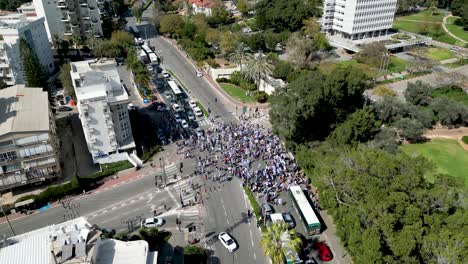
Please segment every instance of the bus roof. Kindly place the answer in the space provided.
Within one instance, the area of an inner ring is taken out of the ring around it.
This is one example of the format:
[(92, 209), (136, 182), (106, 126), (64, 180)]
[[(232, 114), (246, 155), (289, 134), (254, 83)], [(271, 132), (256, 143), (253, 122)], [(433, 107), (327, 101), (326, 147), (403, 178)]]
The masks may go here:
[(158, 58), (156, 54), (152, 52), (148, 54), (149, 58), (150, 58), (151, 62), (158, 62)]
[(154, 52), (149, 48), (150, 47), (145, 44), (144, 44), (140, 46), (142, 47), (141, 48), (149, 55), (149, 53), (150, 53)]
[(294, 185), (289, 188), (302, 214), (305, 218), (305, 220), (309, 225), (313, 224), (320, 223), (318, 219), (309, 202), (303, 192), (301, 187), (296, 185)]
[(179, 95), (183, 93), (182, 92), (174, 81), (170, 80), (172, 81), (168, 81), (168, 83), (170, 87), (175, 95)]

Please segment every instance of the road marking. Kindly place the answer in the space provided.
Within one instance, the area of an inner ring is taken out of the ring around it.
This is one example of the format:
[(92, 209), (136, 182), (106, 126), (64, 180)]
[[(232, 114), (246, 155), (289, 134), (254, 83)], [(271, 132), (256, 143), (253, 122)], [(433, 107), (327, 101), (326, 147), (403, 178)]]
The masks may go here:
[(132, 200), (130, 201), (129, 202), (129, 203), (133, 203), (137, 200)]
[(110, 209), (110, 210), (114, 210), (118, 208), (119, 207), (115, 206)]
[(143, 196), (141, 196), (137, 199), (140, 200), (146, 198)]
[(126, 204), (127, 206), (127, 203), (123, 203), (119, 206), (124, 207)]
[(257, 256), (256, 258), (256, 253), (254, 251), (253, 255), (255, 262), (256, 260)]
[(101, 215), (102, 214), (104, 214), (108, 212), (107, 208), (106, 210), (102, 211)]
[(174, 195), (170, 192), (169, 193), (169, 189), (167, 186), (165, 189), (168, 193), (174, 202), (177, 206), (177, 207), (181, 207), (180, 203), (175, 199)]

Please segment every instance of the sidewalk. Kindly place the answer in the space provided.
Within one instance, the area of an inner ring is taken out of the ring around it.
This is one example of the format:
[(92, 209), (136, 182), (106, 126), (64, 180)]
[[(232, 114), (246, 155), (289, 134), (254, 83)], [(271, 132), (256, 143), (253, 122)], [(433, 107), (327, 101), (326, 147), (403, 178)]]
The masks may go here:
[[(153, 167), (149, 165), (149, 162), (144, 164), (144, 166), (141, 170), (130, 169), (122, 171), (113, 176), (111, 176), (105, 179), (103, 184), (98, 187), (97, 188), (82, 194), (73, 197), (72, 200), (77, 200), (89, 195), (97, 194), (98, 193), (118, 186), (145, 176), (149, 175), (154, 171), (161, 169), (161, 167), (159, 164), (159, 158), (164, 156), (165, 162), (165, 166), (168, 166), (182, 159), (180, 155), (176, 153), (177, 149), (177, 145), (175, 144), (168, 145), (164, 147), (164, 151), (156, 154), (153, 158), (154, 162)], [(8, 215), (8, 218), (10, 221), (19, 219), (35, 214), (39, 213), (39, 210), (35, 210), (26, 215), (27, 214), (17, 213)], [(57, 201), (52, 203), (50, 208), (54, 208), (60, 205)], [(0, 217), (0, 224), (6, 222), (6, 217)]]

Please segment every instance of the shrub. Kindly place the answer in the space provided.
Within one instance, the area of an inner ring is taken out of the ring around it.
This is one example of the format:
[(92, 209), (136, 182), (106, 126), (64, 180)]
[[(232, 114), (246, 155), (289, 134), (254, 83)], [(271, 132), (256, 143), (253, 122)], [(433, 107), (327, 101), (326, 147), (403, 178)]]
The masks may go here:
[(206, 263), (207, 257), (208, 256), (206, 250), (199, 246), (191, 245), (187, 245), (184, 249), (184, 262), (187, 263), (192, 263), (197, 264), (202, 263)]
[(240, 82), (240, 85), (239, 86), (243, 89), (247, 91), (252, 91), (256, 90), (256, 85), (246, 80), (243, 80), (244, 81)]
[(293, 68), (289, 63), (281, 61), (276, 65), (272, 73), (272, 77), (284, 80), (287, 80), (288, 76), (295, 70)]
[(396, 92), (384, 85), (379, 85), (372, 90), (373, 94), (374, 94), (381, 97), (388, 96), (395, 97), (397, 95)]
[(259, 103), (263, 103), (267, 102), (268, 98), (268, 94), (266, 92), (262, 91), (256, 91), (254, 94), (255, 98)]
[(213, 68), (218, 68), (221, 66), (212, 58), (208, 58), (205, 60), (207, 64)]
[(223, 77), (224, 78), (218, 78), (215, 80), (219, 83), (231, 83), (231, 80), (227, 78)]
[(0, 211), (0, 217), (2, 217), (6, 215), (9, 215), (11, 210), (14, 209), (14, 204), (4, 204), (3, 207), (3, 211), (4, 212)]
[(234, 72), (230, 75), (230, 83), (234, 84), (235, 85), (239, 86), (239, 85), (244, 79), (240, 72), (236, 71)]
[(145, 163), (150, 159), (157, 153), (162, 150), (162, 147), (160, 146), (155, 146), (151, 148), (150, 149), (149, 151), (144, 153), (143, 156), (143, 162)]
[(466, 144), (468, 144), (468, 136), (463, 136), (462, 139), (462, 141)]

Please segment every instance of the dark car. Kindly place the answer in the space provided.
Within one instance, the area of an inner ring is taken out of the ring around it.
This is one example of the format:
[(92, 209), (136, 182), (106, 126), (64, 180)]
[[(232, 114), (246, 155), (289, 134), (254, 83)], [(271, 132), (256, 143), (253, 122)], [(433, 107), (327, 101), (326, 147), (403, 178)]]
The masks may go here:
[(282, 215), (285, 222), (287, 223), (289, 228), (294, 228), (295, 226), (296, 225), (294, 220), (291, 214), (287, 212), (283, 212)]
[(333, 258), (330, 250), (328, 246), (323, 242), (318, 242), (315, 244), (315, 248), (318, 252), (318, 257), (323, 261), (329, 261)]
[(72, 111), (73, 109), (73, 108), (66, 106), (61, 106), (57, 108), (57, 111), (61, 112), (65, 112)]
[(267, 203), (263, 203), (261, 206), (262, 212), (264, 216), (267, 216), (273, 213), (274, 213), (273, 209), (271, 205)]

